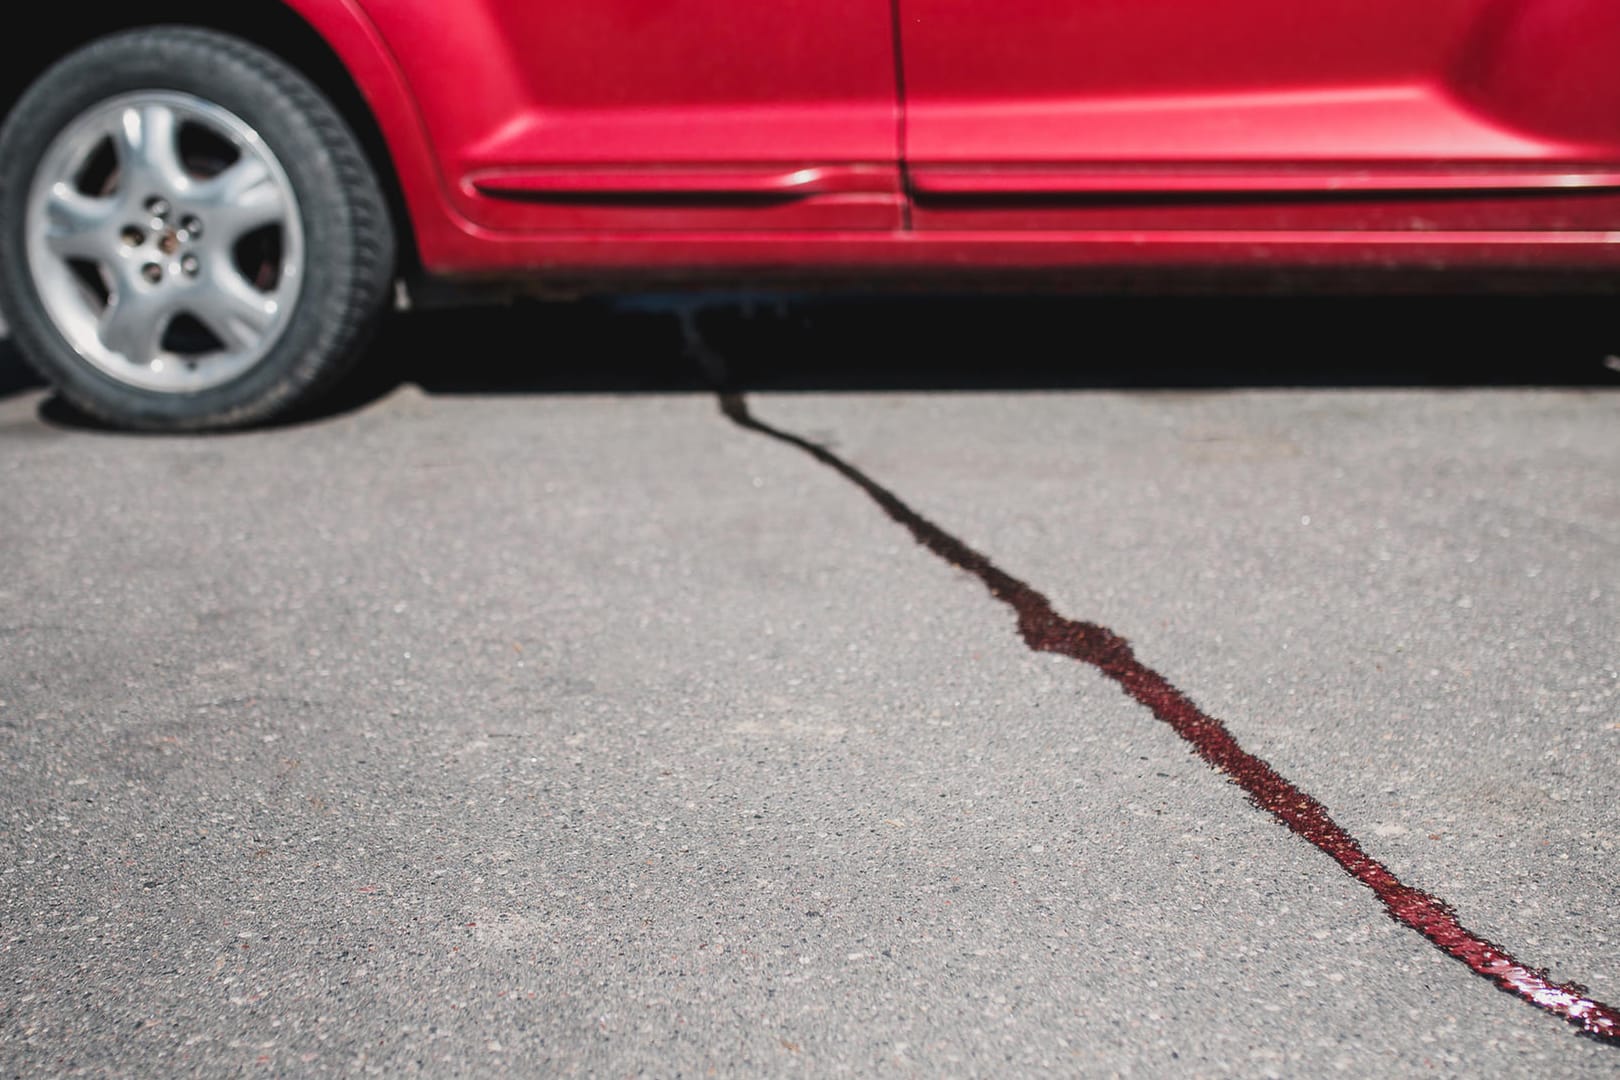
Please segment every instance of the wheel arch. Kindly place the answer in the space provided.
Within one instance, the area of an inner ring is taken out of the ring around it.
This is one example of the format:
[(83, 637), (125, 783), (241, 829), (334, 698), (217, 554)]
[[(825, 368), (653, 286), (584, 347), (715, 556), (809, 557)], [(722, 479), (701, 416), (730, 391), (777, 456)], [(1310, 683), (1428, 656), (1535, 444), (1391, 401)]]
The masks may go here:
[[(384, 190), (399, 242), (399, 273), (414, 275), (422, 267), (406, 187), (409, 180), (395, 154), (402, 139), (385, 136), (377, 98), (395, 114), (392, 134), (407, 133), (405, 141), (420, 144), (419, 128), (414, 128), (414, 106), (407, 101), (386, 100), (393, 91), (403, 98), (404, 86), (374, 87), (369, 100), (353, 72), (357, 52), (371, 54), (359, 57), (374, 73), (391, 64), (377, 39), (366, 40), (370, 25), (346, 0), (235, 0), (227, 5), (203, 0), (161, 0), (129, 5), (122, 12), (109, 5), (89, 8), (37, 8), (30, 17), (30, 33), (9, 36), (0, 47), (0, 118), (9, 113), (29, 85), (60, 58), (80, 46), (111, 33), (143, 26), (174, 24), (202, 27), (233, 34), (273, 53), (312, 81), (333, 103), (358, 138)], [(346, 58), (328, 36), (335, 30), (343, 35)], [(426, 145), (411, 145), (406, 152), (424, 157)], [(417, 170), (433, 168), (426, 161), (418, 161)], [(325, 33), (315, 25), (325, 23)]]

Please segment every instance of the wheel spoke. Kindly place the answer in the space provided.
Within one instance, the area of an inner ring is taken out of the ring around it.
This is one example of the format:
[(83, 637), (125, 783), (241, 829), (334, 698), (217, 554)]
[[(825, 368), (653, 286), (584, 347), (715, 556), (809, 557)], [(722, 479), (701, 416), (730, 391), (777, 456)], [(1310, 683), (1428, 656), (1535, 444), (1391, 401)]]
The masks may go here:
[(191, 182), (179, 157), (178, 137), (180, 124), (175, 112), (165, 104), (147, 104), (124, 109), (119, 116), (114, 137), (121, 165), (125, 172), (122, 183), (144, 188), (155, 187), (158, 192), (171, 196), (188, 188)]
[(197, 185), (188, 203), (205, 211), (206, 220), (217, 237), (222, 233), (225, 239), (233, 241), (254, 230), (283, 221), (289, 211), (289, 199), (268, 167), (257, 158), (243, 157), (216, 177)]
[(278, 304), (274, 298), (258, 291), (233, 271), (219, 270), (186, 299), (188, 311), (213, 333), (229, 351), (243, 351), (257, 348), (274, 322), (278, 311)]
[(172, 304), (168, 298), (140, 291), (132, 287), (123, 287), (117, 294), (103, 316), (99, 326), (99, 337), (108, 350), (121, 355), (129, 363), (147, 367), (160, 354), (162, 339), (174, 314)]
[[(252, 127), (220, 105), (190, 94), (156, 89), (124, 94), (92, 107), (63, 129), (41, 159), (29, 188), (25, 246), (29, 269), (51, 321), (80, 357), (115, 381), (155, 393), (189, 394), (227, 385), (267, 361), (302, 296), (306, 253), (299, 197), (272, 149)], [(277, 234), (261, 246), (248, 238), (271, 229)]]
[(53, 186), (46, 202), (47, 226), (45, 236), (46, 243), (55, 253), (66, 258), (105, 259), (110, 253), (111, 242), (107, 229), (117, 205), (110, 199), (95, 199), (80, 193), (64, 182)]

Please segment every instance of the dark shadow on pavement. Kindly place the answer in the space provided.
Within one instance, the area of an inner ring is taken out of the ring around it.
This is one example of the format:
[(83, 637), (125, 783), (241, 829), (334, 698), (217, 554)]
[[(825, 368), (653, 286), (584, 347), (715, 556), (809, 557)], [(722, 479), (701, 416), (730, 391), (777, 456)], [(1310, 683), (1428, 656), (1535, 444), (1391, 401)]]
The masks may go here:
[[(1620, 387), (1620, 327), (1610, 298), (1598, 296), (1035, 296), (937, 295), (888, 297), (660, 295), (421, 312), (390, 317), (354, 372), (332, 395), (274, 426), (320, 421), (360, 409), (408, 383), (430, 394), (701, 393), (714, 388), (683, 332), (683, 310), (712, 355), (723, 359), (730, 388), (756, 392), (1055, 390), (1211, 391), (1263, 387)], [(40, 386), (8, 343), (0, 346), (0, 398)], [(40, 410), (48, 423), (81, 428), (99, 426), (54, 396)]]
[[(1603, 297), (1447, 297), (941, 297), (757, 300), (699, 303), (693, 318), (705, 344), (725, 361), (732, 385), (739, 390), (775, 392), (1022, 390), (1211, 390), (1268, 387), (1620, 386), (1612, 355), (1620, 352), (1620, 321)], [(495, 311), (426, 313), (397, 321), (367, 359), (374, 381), (412, 382), (430, 394), (704, 392), (712, 388), (682, 337), (678, 298), (645, 297), (626, 302), (523, 306)]]
[(12, 341), (6, 339), (0, 341), (0, 400), (38, 389), (45, 385), (43, 380), (26, 364)]

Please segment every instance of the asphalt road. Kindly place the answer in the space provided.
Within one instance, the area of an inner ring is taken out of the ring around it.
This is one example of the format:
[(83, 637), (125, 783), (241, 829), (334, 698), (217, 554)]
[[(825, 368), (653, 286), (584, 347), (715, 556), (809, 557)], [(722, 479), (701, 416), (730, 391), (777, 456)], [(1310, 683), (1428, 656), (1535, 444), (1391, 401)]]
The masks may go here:
[[(1385, 1075), (1614, 1076), (1620, 1051), (1499, 990), (1388, 917), (1369, 891), (1264, 813), (1095, 668), (1024, 648), (1012, 614), (971, 577), (928, 553), (854, 485), (800, 451), (727, 422), (665, 314), (584, 307), (415, 317), (393, 325), (346, 396), (321, 413), (272, 430), (210, 438), (129, 437), (93, 429), (0, 355), (0, 1075), (346, 1072), (646, 1076)], [(1465, 925), (1604, 1001), (1620, 1002), (1620, 391), (1600, 310), (1548, 301), (1185, 301), (914, 301), (719, 312), (704, 325), (759, 418), (825, 445), (1072, 616), (1106, 625), (1403, 877), (1452, 904)]]

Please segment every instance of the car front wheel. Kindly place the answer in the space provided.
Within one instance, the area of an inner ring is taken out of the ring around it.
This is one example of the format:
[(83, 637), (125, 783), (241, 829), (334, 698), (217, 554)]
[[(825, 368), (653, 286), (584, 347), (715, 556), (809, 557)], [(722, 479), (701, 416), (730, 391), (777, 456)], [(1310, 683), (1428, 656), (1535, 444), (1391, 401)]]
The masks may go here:
[(153, 27), (100, 38), (57, 63), (27, 90), (0, 132), (0, 304), (26, 357), (79, 409), (114, 425), (149, 430), (191, 430), (240, 426), (270, 419), (319, 394), (347, 370), (382, 309), (394, 270), (395, 240), (378, 179), (349, 127), (315, 86), (279, 58), (232, 36), (190, 27)]

